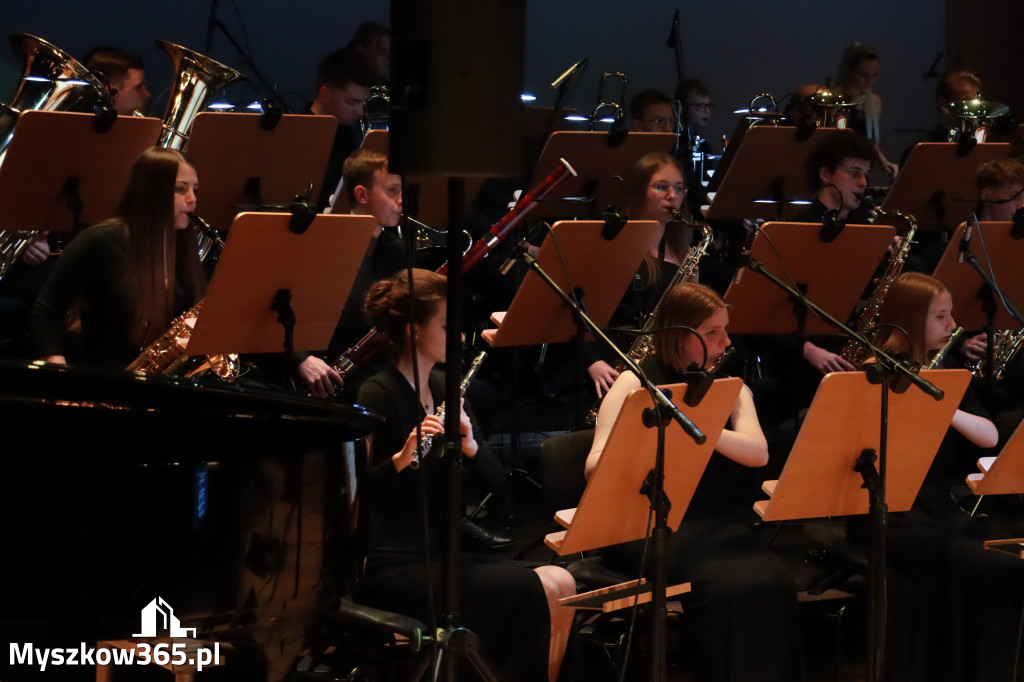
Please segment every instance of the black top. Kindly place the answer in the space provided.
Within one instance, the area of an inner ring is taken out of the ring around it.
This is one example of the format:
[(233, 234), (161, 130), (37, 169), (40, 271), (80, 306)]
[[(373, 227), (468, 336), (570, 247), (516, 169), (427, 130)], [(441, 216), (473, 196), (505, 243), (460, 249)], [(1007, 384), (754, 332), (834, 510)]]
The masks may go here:
[[(436, 453), (442, 439), (437, 437), (431, 454), (421, 459), (421, 466), (418, 470), (408, 467), (398, 473), (391, 457), (401, 450), (412, 429), (427, 416), (411, 385), (397, 369), (390, 367), (365, 381), (359, 391), (358, 402), (382, 415), (385, 421), (372, 433), (372, 452), (368, 475), (364, 480), (362, 523), (366, 534), (367, 555), (384, 552), (422, 553), (425, 545), (423, 534), (420, 475), (425, 476), (429, 510), (431, 551), (436, 557), (439, 546), (437, 529), (444, 506), (443, 465)], [(476, 457), (464, 459), (467, 467), (488, 489), (497, 490), (503, 482), (503, 469), (499, 460), (482, 441), (480, 433), (467, 403), (466, 407), (479, 448)], [(434, 371), (430, 376), (429, 385), (435, 406), (439, 406), (444, 398), (444, 374)]]
[[(743, 498), (744, 487), (741, 483), (742, 472), (749, 469), (724, 456), (716, 450), (710, 459), (685, 514), (686, 520), (707, 519), (723, 519), (730, 518), (735, 510), (749, 504), (749, 498)], [(661, 363), (657, 355), (640, 362), (639, 367), (652, 382), (657, 386), (685, 382), (684, 374)]]
[[(38, 356), (67, 355), (64, 339), (65, 319), (75, 302), (80, 302), (83, 355), (82, 362), (89, 364), (123, 368), (138, 356), (140, 349), (131, 339), (130, 329), (135, 307), (134, 291), (126, 280), (128, 261), (128, 231), (125, 223), (114, 222), (102, 224), (86, 229), (68, 244), (35, 302), (31, 322), (33, 338)], [(178, 272), (174, 303), (176, 314), (186, 309), (192, 303), (192, 296), (183, 285), (184, 279)]]

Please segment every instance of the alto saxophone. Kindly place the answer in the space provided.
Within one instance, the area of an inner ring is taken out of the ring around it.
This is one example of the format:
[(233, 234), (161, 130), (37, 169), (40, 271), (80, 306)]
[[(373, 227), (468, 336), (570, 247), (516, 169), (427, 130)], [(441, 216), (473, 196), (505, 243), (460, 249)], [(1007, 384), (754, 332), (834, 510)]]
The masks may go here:
[[(464, 396), (470, 382), (481, 366), (487, 355), (487, 351), (483, 351), (476, 356), (463, 379), (460, 385), (459, 396)], [(419, 447), (414, 454), (409, 466), (413, 469), (420, 469), (420, 460), (428, 454), (433, 444), (434, 435), (425, 435), (422, 439)], [(445, 404), (443, 401), (435, 412), (435, 416), (442, 420), (445, 418)]]
[(187, 356), (185, 352), (194, 326), (203, 303), (202, 299), (194, 306), (172, 321), (169, 329), (161, 336), (144, 349), (136, 359), (125, 370), (153, 374), (174, 375), (192, 378), (211, 372), (224, 381), (232, 381), (238, 378), (240, 365), (238, 356), (231, 354), (204, 356)]
[[(701, 239), (699, 243), (691, 248), (664, 291), (658, 302), (646, 318), (640, 333), (635, 340), (627, 353), (627, 357), (637, 364), (654, 354), (653, 338), (650, 333), (653, 329), (657, 310), (660, 306), (666, 293), (675, 285), (689, 280), (695, 272), (701, 258), (705, 256), (713, 238), (713, 232), (707, 223), (699, 222), (691, 224), (701, 229)], [(599, 398), (583, 420), (586, 425), (591, 426), (595, 424), (602, 399)], [(623, 372), (626, 368), (626, 364), (620, 361), (615, 367), (616, 372)], [(679, 222), (685, 222), (678, 213), (674, 213), (674, 218)]]
[[(991, 377), (994, 382), (1002, 379), (1008, 365), (1019, 351), (1024, 341), (1024, 329), (1018, 330), (998, 330), (994, 332), (992, 354), (993, 359)], [(979, 378), (985, 378), (986, 374), (985, 361), (984, 357), (976, 361), (970, 361), (964, 365), (973, 375)]]
[[(885, 211), (876, 208), (876, 214), (900, 218), (906, 222), (909, 228), (904, 236), (899, 248), (893, 250), (885, 272), (878, 282), (859, 318), (856, 328), (860, 334), (865, 335), (875, 326), (879, 318), (885, 298), (896, 279), (901, 272), (910, 250), (917, 227), (914, 217), (899, 210)], [(849, 339), (839, 355), (852, 365), (858, 365), (867, 359), (868, 349), (855, 340)]]

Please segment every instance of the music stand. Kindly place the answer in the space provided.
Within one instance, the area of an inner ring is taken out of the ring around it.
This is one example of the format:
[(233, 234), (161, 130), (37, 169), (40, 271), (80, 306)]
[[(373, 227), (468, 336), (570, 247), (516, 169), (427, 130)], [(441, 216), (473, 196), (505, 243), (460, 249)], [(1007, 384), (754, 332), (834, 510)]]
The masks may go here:
[(630, 132), (623, 137), (604, 132), (555, 131), (546, 142), (534, 170), (531, 186), (542, 180), (547, 169), (557, 165), (562, 157), (571, 160), (579, 175), (566, 180), (561, 189), (564, 198), (548, 202), (540, 214), (551, 218), (598, 218), (610, 204), (624, 209), (627, 201), (626, 183), (638, 161), (649, 153), (670, 153), (675, 144), (675, 135), (671, 133), (654, 133)]
[(190, 135), (188, 154), (198, 173), (202, 187), (202, 215), (217, 230), (226, 230), (240, 211), (239, 206), (290, 203), (312, 183), (313, 191), (308, 196), (317, 198), (338, 122), (332, 116), (284, 115), (271, 127), (271, 121), (264, 114), (205, 112), (197, 115)]
[[(871, 525), (869, 571), (869, 611), (867, 681), (878, 682), (884, 668), (884, 653), (886, 610), (886, 532), (888, 508), (909, 510), (971, 378), (967, 370), (929, 370), (914, 379), (929, 381), (942, 392), (942, 400), (918, 390), (890, 391), (887, 369), (871, 364), (865, 373), (830, 373), (821, 383), (778, 481), (766, 481), (763, 489), (772, 499), (755, 503), (754, 509), (765, 521), (869, 513)], [(881, 389), (869, 382), (869, 376), (881, 382)], [(878, 411), (880, 426), (870, 418)]]
[(93, 114), (28, 110), (20, 115), (0, 170), (0, 227), (5, 230), (70, 231), (99, 222), (112, 216), (127, 183), (133, 163), (140, 153), (154, 144), (161, 128), (160, 119), (145, 117), (117, 117), (106, 132), (99, 132), (94, 124), (98, 119)]
[(1024, 493), (1024, 422), (1016, 429), (999, 453), (995, 456), (981, 457), (976, 463), (981, 473), (968, 474), (966, 481), (974, 495), (981, 496), (988, 494), (1015, 494)]
[[(846, 225), (832, 242), (826, 243), (820, 238), (823, 228), (818, 224), (769, 222), (763, 225), (753, 241), (749, 254), (751, 259), (761, 262), (766, 269), (785, 281), (789, 280), (787, 272), (796, 280), (789, 285), (803, 289), (806, 295), (839, 320), (847, 319), (895, 234), (894, 227), (878, 225)], [(785, 292), (774, 287), (766, 287), (760, 277), (744, 267), (737, 272), (726, 293), (725, 299), (730, 305), (730, 334), (787, 334), (799, 331), (809, 334), (833, 334), (837, 331), (826, 322), (812, 315), (804, 320), (801, 310)]]
[[(864, 488), (861, 475), (854, 470), (854, 465), (863, 450), (879, 451), (880, 437), (877, 419), (881, 406), (878, 386), (868, 383), (863, 371), (826, 374), (820, 384), (778, 480), (764, 482), (763, 489), (770, 499), (756, 502), (753, 508), (764, 521), (772, 521), (865, 514), (868, 510), (868, 491)], [(911, 507), (970, 380), (967, 370), (926, 370), (920, 373), (946, 393), (941, 402), (915, 389), (890, 394), (889, 406), (887, 502), (891, 511), (905, 511)]]
[[(542, 242), (536, 261), (548, 272), (563, 291), (575, 290), (588, 314), (599, 327), (606, 326), (646, 253), (655, 248), (661, 228), (656, 221), (628, 221), (615, 239), (607, 240), (601, 236), (604, 223), (600, 221), (559, 221), (553, 226), (551, 235)], [(493, 313), (491, 318), (499, 327), (482, 332), (482, 337), (493, 347), (529, 345), (567, 342), (580, 332), (571, 312), (543, 280), (532, 271), (527, 273), (507, 311)]]
[(325, 349), (340, 317), (361, 263), (370, 249), (377, 222), (370, 216), (339, 216), (317, 215), (305, 233), (295, 234), (288, 228), (293, 216), (285, 213), (240, 213), (231, 226), (224, 251), (207, 291), (206, 298), (187, 347), (188, 355), (280, 352), (286, 335), (272, 304), (281, 291), (291, 292), (290, 307), (294, 314), (294, 341), (290, 350), (313, 351)]
[[(561, 556), (645, 538), (650, 502), (639, 490), (654, 464), (657, 431), (644, 427), (641, 412), (652, 405), (649, 393), (640, 387), (630, 393), (616, 419), (601, 456), (577, 507), (557, 512), (554, 519), (567, 530), (546, 535), (545, 544)], [(667, 430), (665, 470), (665, 491), (670, 500), (669, 525), (673, 531), (677, 529), (715, 447), (742, 386), (740, 378), (716, 379), (700, 403), (694, 407), (683, 405), (686, 383), (661, 387), (671, 390), (673, 403), (686, 410), (688, 415), (709, 438), (700, 446), (679, 429), (671, 428)]]
[[(450, 223), (448, 212), (448, 182), (446, 178), (433, 174), (408, 174), (403, 179), (404, 194), (403, 201), (406, 214), (427, 225), (443, 232)], [(389, 156), (389, 135), (388, 130), (374, 130), (367, 131), (359, 148), (365, 149)], [(342, 176), (334, 192), (331, 207), (324, 212), (346, 214), (351, 211), (352, 205), (347, 195), (343, 190), (344, 179)], [(485, 179), (479, 176), (471, 176), (464, 179), (465, 185), (463, 207), (463, 215), (469, 211)]]
[[(807, 208), (792, 201), (806, 198), (812, 191), (807, 186), (804, 163), (813, 148), (826, 135), (839, 134), (836, 129), (816, 128), (808, 135), (796, 127), (780, 126), (756, 126), (747, 130), (740, 142), (731, 142), (722, 163), (713, 176), (715, 191), (706, 215), (707, 220), (733, 220), (749, 218), (763, 218), (771, 220), (790, 220)], [(734, 147), (736, 152), (728, 153)]]
[(973, 211), (972, 203), (962, 199), (976, 196), (975, 179), (978, 167), (985, 162), (1007, 157), (1010, 148), (1008, 143), (990, 143), (978, 144), (966, 152), (956, 143), (918, 143), (911, 151), (896, 180), (882, 204), (883, 211), (899, 210), (914, 216), (921, 232), (943, 230), (950, 232)]
[[(998, 298), (989, 293), (989, 288), (980, 275), (968, 261), (960, 262), (960, 247), (967, 225), (962, 223), (955, 231), (934, 272), (934, 277), (942, 282), (951, 293), (957, 323), (966, 330), (980, 330), (991, 323), (991, 329), (1015, 329), (1020, 326)], [(1012, 238), (1012, 222), (979, 222), (972, 236), (971, 249), (982, 269), (995, 278), (1008, 300), (1015, 303), (1024, 301), (1024, 278), (1019, 277), (1020, 264), (1024, 261), (1024, 240)], [(994, 304), (994, 316), (990, 319), (986, 306)]]

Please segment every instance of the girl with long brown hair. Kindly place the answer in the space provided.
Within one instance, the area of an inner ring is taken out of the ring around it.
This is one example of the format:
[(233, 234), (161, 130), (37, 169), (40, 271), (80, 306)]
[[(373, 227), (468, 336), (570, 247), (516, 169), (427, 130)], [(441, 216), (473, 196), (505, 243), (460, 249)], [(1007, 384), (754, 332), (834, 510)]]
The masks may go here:
[(87, 229), (69, 243), (34, 305), (31, 327), (39, 356), (50, 362), (67, 363), (66, 316), (77, 303), (81, 312), (82, 359), (84, 363), (124, 367), (137, 355), (140, 349), (164, 333), (173, 317), (203, 297), (207, 282), (199, 258), (196, 237), (189, 214), (195, 210), (198, 179), (195, 169), (179, 151), (154, 147), (143, 152), (136, 160), (114, 218)]

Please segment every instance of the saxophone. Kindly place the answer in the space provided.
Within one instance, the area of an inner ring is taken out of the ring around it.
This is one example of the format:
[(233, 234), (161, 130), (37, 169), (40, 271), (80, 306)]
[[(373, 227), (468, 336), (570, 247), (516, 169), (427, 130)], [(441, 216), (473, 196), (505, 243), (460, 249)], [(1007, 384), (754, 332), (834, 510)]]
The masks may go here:
[[(992, 354), (993, 360), (991, 377), (994, 382), (1002, 379), (1008, 365), (1019, 351), (1024, 341), (1024, 329), (1017, 330), (998, 330), (994, 332)], [(985, 357), (975, 361), (969, 361), (963, 366), (980, 379), (986, 377), (985, 364)]]
[[(459, 393), (460, 397), (465, 394), (470, 382), (481, 366), (487, 355), (487, 351), (483, 351), (476, 356), (463, 379), (460, 385)], [(414, 454), (409, 466), (413, 469), (420, 469), (420, 460), (428, 454), (433, 444), (434, 435), (425, 435), (422, 439), (419, 447)], [(435, 416), (442, 420), (445, 418), (445, 404), (443, 401), (435, 412)]]
[[(878, 282), (859, 318), (856, 328), (860, 334), (865, 335), (876, 325), (886, 296), (902, 269), (909, 253), (917, 227), (914, 217), (899, 210), (885, 211), (874, 209), (880, 215), (900, 218), (908, 224), (908, 229), (898, 249), (893, 250), (885, 272)], [(868, 349), (854, 339), (849, 339), (839, 355), (855, 366), (867, 359)]]
[(126, 367), (127, 371), (155, 374), (174, 375), (192, 378), (211, 372), (223, 381), (232, 381), (238, 377), (240, 365), (238, 355), (187, 356), (185, 352), (194, 326), (204, 301), (202, 299), (191, 308), (173, 320), (168, 330), (143, 350), (141, 354), (130, 364)]
[[(673, 217), (677, 222), (683, 222), (698, 227), (701, 231), (701, 241), (689, 250), (658, 302), (646, 318), (644, 324), (626, 355), (635, 363), (639, 363), (654, 354), (653, 338), (650, 333), (654, 327), (656, 313), (668, 291), (677, 284), (688, 281), (694, 274), (701, 258), (705, 256), (713, 238), (713, 232), (709, 225), (703, 222), (689, 223), (678, 212), (674, 212)], [(586, 425), (591, 426), (595, 424), (602, 399), (599, 398), (583, 420)], [(618, 373), (626, 370), (626, 364), (620, 361), (614, 368)]]

